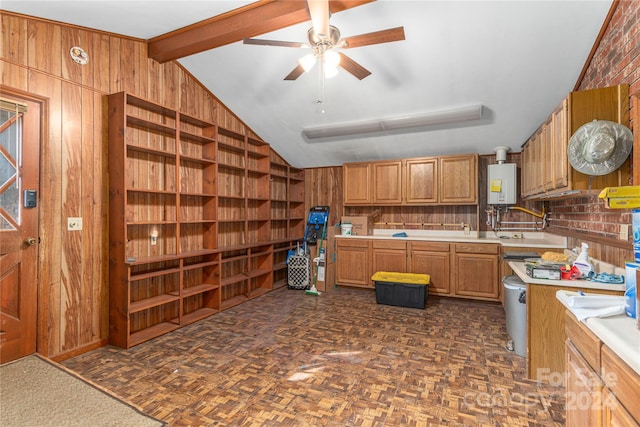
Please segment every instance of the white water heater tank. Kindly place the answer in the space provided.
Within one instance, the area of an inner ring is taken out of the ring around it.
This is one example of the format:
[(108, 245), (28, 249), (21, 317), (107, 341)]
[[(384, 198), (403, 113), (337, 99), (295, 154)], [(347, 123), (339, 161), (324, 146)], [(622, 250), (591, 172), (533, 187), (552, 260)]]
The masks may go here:
[(498, 164), (492, 164), (488, 166), (488, 204), (496, 204), (505, 205), (516, 204), (517, 194), (517, 165), (514, 163), (502, 163)]

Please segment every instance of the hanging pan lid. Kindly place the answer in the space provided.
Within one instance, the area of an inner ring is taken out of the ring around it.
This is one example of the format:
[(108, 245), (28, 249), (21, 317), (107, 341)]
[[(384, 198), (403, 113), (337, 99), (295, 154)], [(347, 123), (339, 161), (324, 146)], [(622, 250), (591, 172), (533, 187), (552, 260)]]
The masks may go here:
[(571, 166), (579, 172), (589, 175), (605, 175), (618, 169), (628, 157), (632, 149), (633, 143), (633, 136), (630, 130), (625, 126), (614, 122), (603, 120), (595, 120), (581, 126), (571, 137), (568, 148), (568, 156)]

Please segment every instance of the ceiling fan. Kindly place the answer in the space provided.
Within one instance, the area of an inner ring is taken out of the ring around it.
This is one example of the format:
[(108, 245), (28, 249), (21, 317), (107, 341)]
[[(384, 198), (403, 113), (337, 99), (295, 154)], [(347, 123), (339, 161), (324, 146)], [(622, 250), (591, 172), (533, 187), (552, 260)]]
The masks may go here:
[(312, 48), (314, 52), (299, 59), (298, 64), (283, 80), (295, 80), (305, 72), (310, 70), (316, 62), (320, 63), (322, 77), (328, 78), (337, 74), (338, 65), (357, 78), (361, 80), (369, 76), (371, 72), (343, 53), (334, 51), (338, 48), (345, 49), (404, 40), (405, 36), (403, 27), (399, 27), (348, 37), (341, 37), (340, 31), (329, 23), (330, 14), (329, 5), (329, 0), (307, 0), (308, 11), (313, 25), (308, 31), (308, 43), (248, 38), (243, 39), (243, 44), (263, 45), (298, 48)]

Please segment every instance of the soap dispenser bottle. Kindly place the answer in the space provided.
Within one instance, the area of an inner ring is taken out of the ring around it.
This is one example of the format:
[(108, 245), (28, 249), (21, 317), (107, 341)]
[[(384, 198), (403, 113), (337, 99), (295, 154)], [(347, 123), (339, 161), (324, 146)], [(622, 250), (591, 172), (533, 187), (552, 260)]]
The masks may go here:
[(588, 243), (582, 243), (581, 251), (577, 258), (573, 264), (580, 272), (582, 277), (586, 278), (593, 269), (592, 265), (589, 261), (588, 252)]

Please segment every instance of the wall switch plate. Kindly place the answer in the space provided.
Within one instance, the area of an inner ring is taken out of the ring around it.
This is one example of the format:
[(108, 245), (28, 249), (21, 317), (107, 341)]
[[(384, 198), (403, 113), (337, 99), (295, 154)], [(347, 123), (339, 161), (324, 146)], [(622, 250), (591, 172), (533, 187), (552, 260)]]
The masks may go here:
[(67, 224), (67, 230), (70, 231), (78, 231), (82, 230), (83, 225), (82, 222), (82, 217), (68, 217)]
[(619, 235), (619, 239), (624, 240), (628, 240), (629, 230), (629, 225), (627, 224), (621, 224), (620, 227)]

